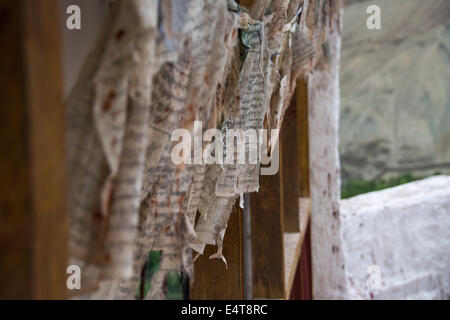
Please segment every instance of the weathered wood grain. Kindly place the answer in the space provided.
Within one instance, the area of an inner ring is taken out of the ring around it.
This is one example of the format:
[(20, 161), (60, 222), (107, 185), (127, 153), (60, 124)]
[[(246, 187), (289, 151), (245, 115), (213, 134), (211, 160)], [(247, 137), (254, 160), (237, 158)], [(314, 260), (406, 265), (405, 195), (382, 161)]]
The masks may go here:
[(300, 153), (296, 151), (301, 147), (298, 141), (297, 127), (298, 127), (296, 99), (292, 99), (290, 106), (287, 108), (280, 133), (280, 170), (282, 187), (281, 196), (284, 224), (284, 232), (300, 232), (299, 219), (299, 214), (300, 180), (299, 176), (300, 170), (300, 166), (299, 159)]
[(280, 176), (278, 174), (271, 176), (260, 176), (260, 188), (258, 193), (252, 193), (250, 197), (251, 219), (251, 231), (253, 278), (253, 292), (254, 298), (281, 299), (285, 296), (285, 281), (283, 236), (284, 232), (284, 226), (281, 205), (282, 205), (280, 192), (281, 192)]
[(227, 261), (228, 270), (222, 260), (216, 259), (209, 259), (209, 257), (217, 251), (217, 247), (208, 245), (205, 250), (204, 254), (195, 261), (194, 268), (194, 282), (190, 292), (190, 299), (198, 300), (209, 299), (216, 299), (239, 300), (244, 299), (243, 267), (242, 246), (242, 209), (236, 204), (231, 215), (224, 238), (223, 247), (223, 253)]
[(59, 4), (57, 0), (36, 1), (32, 0), (0, 0), (1, 17), (0, 36), (2, 47), (0, 54), (0, 61), (2, 72), (0, 78), (0, 93), (3, 105), (0, 112), (0, 143), (3, 149), (3, 154), (0, 158), (0, 207), (1, 213), (0, 236), (0, 298), (33, 299), (60, 299), (66, 296), (67, 239), (66, 212), (66, 165), (64, 143), (65, 138), (64, 129), (62, 95), (62, 80), (60, 60), (59, 11)]

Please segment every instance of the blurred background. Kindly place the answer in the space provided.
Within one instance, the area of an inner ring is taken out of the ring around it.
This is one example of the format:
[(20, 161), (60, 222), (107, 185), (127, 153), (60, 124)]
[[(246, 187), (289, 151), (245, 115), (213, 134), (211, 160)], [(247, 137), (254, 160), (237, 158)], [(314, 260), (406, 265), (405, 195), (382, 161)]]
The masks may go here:
[[(450, 0), (347, 0), (344, 15), (344, 26), (340, 70), (341, 99), (340, 112), (340, 153), (343, 191), (341, 196), (345, 197), (410, 181), (437, 173), (450, 173)], [(368, 15), (365, 9), (370, 5), (378, 5), (381, 10), (381, 30), (371, 30), (360, 27), (366, 23)]]

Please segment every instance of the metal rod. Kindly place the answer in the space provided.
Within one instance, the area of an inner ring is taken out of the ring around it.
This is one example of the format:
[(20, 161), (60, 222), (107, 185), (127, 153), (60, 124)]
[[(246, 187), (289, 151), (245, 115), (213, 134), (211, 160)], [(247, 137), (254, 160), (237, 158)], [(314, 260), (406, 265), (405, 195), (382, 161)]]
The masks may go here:
[(243, 258), (244, 280), (244, 296), (246, 300), (252, 300), (253, 296), (252, 269), (252, 262), (251, 239), (251, 225), (250, 194), (245, 192), (244, 197), (243, 222)]

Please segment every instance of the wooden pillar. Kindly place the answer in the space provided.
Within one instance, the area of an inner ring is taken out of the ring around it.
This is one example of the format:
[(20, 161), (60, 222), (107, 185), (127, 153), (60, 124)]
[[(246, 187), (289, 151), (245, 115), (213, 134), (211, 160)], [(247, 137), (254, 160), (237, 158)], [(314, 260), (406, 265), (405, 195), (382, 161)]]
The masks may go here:
[(301, 152), (296, 151), (301, 149), (299, 142), (298, 127), (300, 121), (297, 116), (297, 101), (294, 97), (286, 111), (280, 133), (280, 169), (282, 188), (281, 196), (284, 224), (284, 232), (300, 232), (299, 210), (300, 184), (299, 156), (302, 156)]
[(242, 210), (237, 203), (231, 214), (224, 238), (223, 247), (223, 254), (227, 260), (228, 270), (223, 261), (219, 259), (209, 259), (209, 256), (217, 252), (217, 247), (208, 245), (206, 246), (204, 254), (195, 261), (194, 268), (194, 282), (190, 292), (190, 299), (197, 300), (209, 299), (226, 300), (240, 300), (244, 299), (243, 267), (242, 244)]
[[(311, 292), (310, 258), (305, 261), (305, 257), (310, 257), (310, 239), (307, 230), (310, 215), (309, 170), (309, 137), (308, 114), (308, 88), (306, 80), (300, 80), (291, 104), (286, 112), (280, 136), (280, 173), (274, 176), (260, 176), (260, 189), (258, 193), (251, 194), (251, 217), (253, 269), (253, 292), (255, 298), (288, 299), (291, 295), (291, 289), (301, 282), (305, 292)], [(305, 262), (299, 264), (300, 259)]]
[(306, 79), (300, 79), (297, 83), (297, 87), (295, 96), (297, 115), (298, 113), (297, 120), (298, 152), (298, 165), (299, 173), (298, 175), (300, 191), (300, 197), (305, 198), (310, 198), (309, 163), (309, 123), (308, 116), (309, 118), (308, 101), (308, 85)]
[[(296, 148), (297, 152), (295, 157), (297, 174), (292, 176), (296, 180), (296, 184), (300, 201), (298, 216), (300, 221), (300, 239), (299, 256), (298, 261), (294, 261), (295, 264), (293, 274), (294, 274), (292, 282), (291, 291), (288, 295), (289, 299), (296, 300), (307, 300), (312, 299), (311, 258), (311, 247), (309, 213), (310, 215), (310, 192), (309, 169), (309, 131), (308, 108), (308, 85), (306, 79), (300, 79), (297, 84), (297, 88), (290, 107), (296, 112), (295, 123)], [(284, 212), (286, 222), (286, 216), (290, 212)], [(291, 110), (290, 113), (295, 112)]]
[(280, 174), (275, 175), (261, 175), (259, 192), (250, 194), (251, 228), (252, 259), (253, 275), (253, 295), (255, 299), (261, 298), (268, 299), (282, 299), (285, 295), (285, 278), (284, 255), (284, 224), (282, 212), (281, 187)]
[[(308, 86), (307, 79), (300, 78), (297, 84), (296, 92), (294, 98), (296, 104), (297, 118), (298, 155), (298, 168), (299, 194), (301, 199), (310, 199), (309, 158), (309, 119), (308, 96)], [(301, 247), (301, 252), (290, 297), (293, 300), (308, 300), (312, 299), (311, 246), (310, 223), (310, 219), (301, 219), (306, 225), (300, 227), (304, 232)]]
[(64, 111), (62, 101), (62, 80), (60, 61), (60, 43), (59, 4), (58, 0), (37, 1), (33, 0), (0, 0), (0, 14), (1, 18), (0, 37), (2, 45), (0, 52), (0, 94), (3, 105), (0, 112), (0, 144), (3, 149), (0, 163), (0, 299), (60, 299), (65, 297), (66, 286), (67, 248), (66, 203), (66, 164), (64, 148), (65, 139), (64, 124)]

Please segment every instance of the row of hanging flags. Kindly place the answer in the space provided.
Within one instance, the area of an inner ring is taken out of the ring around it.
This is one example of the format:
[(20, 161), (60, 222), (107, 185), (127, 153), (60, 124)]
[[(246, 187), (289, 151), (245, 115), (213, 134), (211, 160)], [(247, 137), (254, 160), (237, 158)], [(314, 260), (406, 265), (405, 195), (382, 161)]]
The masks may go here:
[[(69, 174), (69, 233), (70, 263), (79, 265), (82, 271), (82, 291), (78, 298), (119, 299), (134, 299), (141, 281), (141, 273), (150, 251), (161, 251), (160, 266), (152, 278), (145, 299), (163, 299), (165, 275), (170, 271), (183, 272), (193, 281), (193, 257), (203, 254), (206, 245), (217, 245), (217, 253), (210, 257), (226, 260), (222, 253), (222, 242), (234, 204), (243, 193), (259, 191), (260, 157), (251, 163), (219, 163), (210, 160), (226, 149), (226, 142), (217, 137), (201, 142), (204, 151), (207, 144), (213, 145), (209, 154), (182, 154), (183, 159), (198, 158), (207, 161), (173, 162), (173, 133), (181, 129), (201, 137), (210, 127), (222, 132), (229, 130), (255, 130), (258, 139), (252, 141), (244, 140), (245, 151), (255, 147), (259, 153), (273, 149), (279, 136), (271, 134), (279, 129), (299, 77), (305, 77), (316, 68), (326, 68), (328, 61), (327, 37), (333, 25), (330, 19), (343, 8), (340, 0), (256, 0), (248, 10), (232, 0), (116, 0), (110, 10), (94, 48), (87, 58), (66, 103)], [(266, 129), (270, 138), (264, 138), (262, 129)]]

